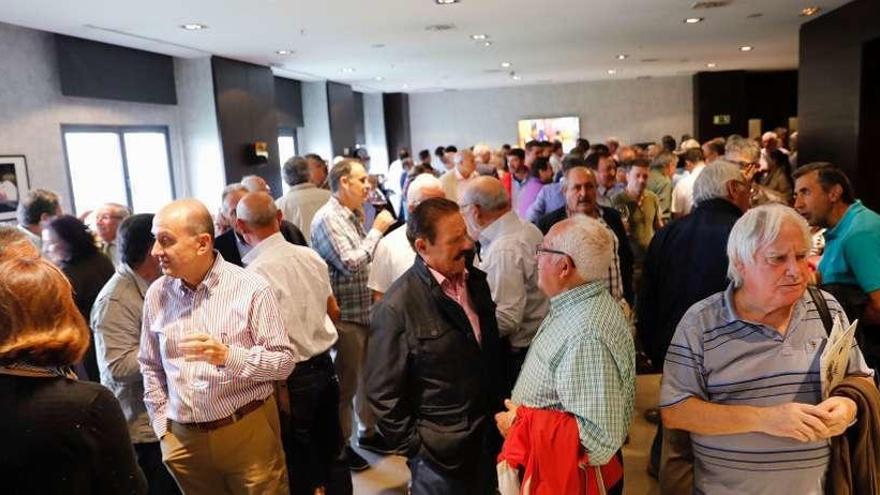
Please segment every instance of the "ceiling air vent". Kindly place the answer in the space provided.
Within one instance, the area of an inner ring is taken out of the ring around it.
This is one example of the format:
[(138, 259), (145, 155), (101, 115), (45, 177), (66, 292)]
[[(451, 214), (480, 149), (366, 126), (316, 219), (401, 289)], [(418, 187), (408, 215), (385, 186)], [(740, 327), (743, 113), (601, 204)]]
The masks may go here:
[(699, 9), (711, 9), (725, 7), (731, 4), (731, 0), (708, 0), (706, 1), (700, 1), (696, 2), (692, 5), (692, 9), (698, 10)]
[(434, 25), (430, 25), (425, 28), (426, 31), (437, 32), (441, 32), (453, 30), (456, 28), (454, 24), (436, 24)]
[(640, 59), (640, 62), (646, 63), (650, 63), (657, 62), (661, 59), (658, 58), (642, 58), (644, 59)]

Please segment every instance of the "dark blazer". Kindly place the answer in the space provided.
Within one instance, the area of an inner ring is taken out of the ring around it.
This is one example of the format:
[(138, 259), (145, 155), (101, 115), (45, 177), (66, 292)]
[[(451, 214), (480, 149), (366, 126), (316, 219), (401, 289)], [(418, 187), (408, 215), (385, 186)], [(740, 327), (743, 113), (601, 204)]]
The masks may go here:
[(477, 341), (464, 310), (444, 293), (420, 256), (414, 265), (391, 286), (381, 301), (373, 309), (370, 336), (365, 364), (366, 397), (377, 417), (377, 428), (389, 444), (409, 457), (422, 456), (445, 473), (468, 477), (480, 466), (480, 460), (497, 456), (490, 436), (497, 435), (493, 417), (503, 406), (503, 360), (495, 315), (495, 310), (485, 273), (471, 267), (466, 283), (473, 305), (479, 316), (482, 342)]
[(126, 421), (115, 397), (111, 392), (99, 384), (77, 381), (62, 377), (26, 377), (0, 374), (0, 430), (7, 447), (0, 452), (0, 475), (3, 493), (12, 495), (23, 494), (135, 494), (146, 493), (146, 483), (135, 459)]
[[(235, 237), (235, 233), (233, 229), (229, 230), (215, 239), (214, 247), (220, 253), (224, 260), (243, 267), (243, 263), (241, 257)], [(293, 244), (307, 247), (308, 245), (300, 229), (294, 224), (286, 220), (282, 220), (281, 227), (281, 232), (284, 238), (289, 242)]]
[(644, 349), (658, 370), (662, 368), (666, 352), (679, 321), (690, 306), (717, 292), (724, 291), (728, 284), (727, 274), (728, 262), (726, 247), (731, 229), (742, 213), (738, 207), (724, 199), (717, 198), (700, 202), (690, 214), (668, 224), (656, 232), (647, 251), (637, 310), (637, 333), (642, 342)]
[[(71, 283), (75, 304), (87, 323), (90, 321), (90, 315), (93, 304), (104, 285), (108, 282), (115, 272), (112, 262), (102, 252), (96, 251), (94, 253), (82, 258), (63, 263), (60, 267)], [(82, 361), (88, 379), (99, 383), (100, 379), (93, 338)]]
[[(624, 297), (630, 305), (634, 305), (635, 299), (633, 284), (633, 266), (634, 258), (626, 231), (617, 209), (599, 206), (603, 220), (614, 233), (618, 241), (618, 253)], [(556, 223), (568, 218), (566, 206), (564, 206), (545, 215), (536, 224), (545, 236)]]

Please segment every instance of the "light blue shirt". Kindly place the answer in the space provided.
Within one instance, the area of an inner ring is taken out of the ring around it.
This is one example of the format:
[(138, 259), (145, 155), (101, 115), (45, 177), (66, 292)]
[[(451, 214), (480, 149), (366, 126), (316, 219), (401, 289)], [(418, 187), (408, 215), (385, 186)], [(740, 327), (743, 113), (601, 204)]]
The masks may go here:
[(880, 215), (862, 205), (861, 201), (857, 200), (851, 205), (835, 227), (827, 230), (824, 235), (826, 244), (824, 253), (818, 268), (822, 276), (822, 284), (843, 284), (859, 286), (864, 292), (868, 293), (880, 290)]

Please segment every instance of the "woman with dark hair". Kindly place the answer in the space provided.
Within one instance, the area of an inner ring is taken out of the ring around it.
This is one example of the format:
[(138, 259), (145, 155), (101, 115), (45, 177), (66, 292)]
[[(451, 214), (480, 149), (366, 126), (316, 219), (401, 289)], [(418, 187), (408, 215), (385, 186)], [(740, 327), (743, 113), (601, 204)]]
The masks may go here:
[[(112, 276), (115, 271), (111, 261), (98, 250), (94, 236), (85, 224), (73, 216), (63, 215), (52, 220), (43, 232), (43, 254), (64, 272), (73, 288), (73, 294), (76, 307), (87, 322), (93, 305), (101, 289)], [(96, 360), (94, 346), (90, 344), (83, 363), (85, 374), (82, 378), (98, 382), (100, 378)]]
[(792, 173), (789, 156), (777, 148), (768, 153), (767, 166), (766, 172), (759, 181), (761, 185), (775, 193), (780, 197), (780, 201), (787, 205), (791, 205), (793, 189)]
[(89, 344), (89, 332), (73, 301), (70, 284), (60, 270), (42, 258), (24, 257), (0, 262), (0, 404), (0, 435), (9, 447), (0, 450), (0, 476), (3, 494), (60, 494), (64, 493), (115, 494), (140, 494), (145, 492), (145, 481), (135, 461), (126, 423), (118, 402), (110, 391), (97, 384), (77, 381), (68, 371), (70, 366), (81, 360)]

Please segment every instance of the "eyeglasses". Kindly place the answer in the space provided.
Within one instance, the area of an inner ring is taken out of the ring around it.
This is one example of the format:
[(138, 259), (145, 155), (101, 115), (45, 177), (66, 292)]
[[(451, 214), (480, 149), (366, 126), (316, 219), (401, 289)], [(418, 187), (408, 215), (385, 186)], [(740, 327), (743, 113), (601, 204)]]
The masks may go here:
[(573, 260), (569, 254), (562, 251), (545, 248), (541, 245), (537, 245), (535, 249), (535, 256), (537, 257), (543, 254), (555, 254), (565, 256), (572, 260), (573, 264)]

